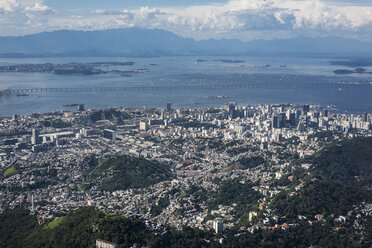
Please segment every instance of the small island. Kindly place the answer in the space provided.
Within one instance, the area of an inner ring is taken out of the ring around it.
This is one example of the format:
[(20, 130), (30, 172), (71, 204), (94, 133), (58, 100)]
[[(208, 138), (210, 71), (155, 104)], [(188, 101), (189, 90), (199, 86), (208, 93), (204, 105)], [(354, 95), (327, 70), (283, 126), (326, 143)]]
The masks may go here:
[(0, 66), (0, 72), (29, 72), (46, 73), (50, 73), (64, 75), (92, 75), (110, 73), (116, 73), (129, 76), (136, 73), (141, 73), (147, 71), (147, 69), (117, 70), (119, 69), (111, 70), (104, 70), (101, 68), (107, 68), (113, 66), (131, 66), (135, 64), (134, 62), (95, 62), (93, 63), (78, 63), (56, 64), (49, 63), (41, 64), (25, 64), (6, 66)]
[(367, 72), (367, 70), (363, 68), (356, 68), (353, 70), (346, 69), (342, 69), (334, 70), (335, 75), (336, 74), (355, 74), (353, 73), (361, 74), (366, 73), (371, 74), (371, 72)]
[(240, 60), (234, 60), (226, 59), (223, 59), (219, 60), (213, 60), (217, 62), (228, 63), (243, 63), (246, 61)]

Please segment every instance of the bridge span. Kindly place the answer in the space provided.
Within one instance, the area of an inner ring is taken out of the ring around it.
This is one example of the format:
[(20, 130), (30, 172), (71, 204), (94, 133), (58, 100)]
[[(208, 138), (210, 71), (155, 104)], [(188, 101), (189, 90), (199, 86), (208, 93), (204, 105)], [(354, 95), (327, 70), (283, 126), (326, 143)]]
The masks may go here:
[(271, 88), (292, 89), (299, 89), (322, 88), (336, 88), (340, 89), (349, 88), (372, 88), (372, 82), (366, 83), (258, 83), (236, 84), (208, 85), (199, 85), (177, 86), (135, 86), (113, 87), (108, 86), (102, 87), (61, 87), (29, 88), (13, 88), (0, 90), (0, 95), (9, 95), (26, 94), (35, 93), (58, 92), (89, 92), (96, 91), (100, 92), (111, 91), (150, 91), (173, 90), (216, 90), (253, 89), (267, 89)]

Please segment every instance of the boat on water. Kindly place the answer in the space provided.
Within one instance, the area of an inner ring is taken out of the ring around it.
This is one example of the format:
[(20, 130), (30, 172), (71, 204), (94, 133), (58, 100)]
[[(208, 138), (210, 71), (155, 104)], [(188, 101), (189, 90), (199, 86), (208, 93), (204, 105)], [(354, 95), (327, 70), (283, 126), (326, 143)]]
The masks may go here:
[(330, 105), (326, 106), (326, 109), (329, 110), (336, 110), (336, 108), (337, 110), (336, 105)]
[(212, 99), (226, 99), (231, 97), (228, 96), (210, 96), (207, 98)]

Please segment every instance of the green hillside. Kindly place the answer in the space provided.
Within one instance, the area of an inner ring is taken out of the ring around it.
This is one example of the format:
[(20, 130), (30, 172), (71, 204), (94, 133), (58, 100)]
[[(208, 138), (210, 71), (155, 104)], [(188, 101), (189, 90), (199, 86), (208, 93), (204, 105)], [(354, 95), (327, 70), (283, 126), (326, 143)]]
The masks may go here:
[(0, 214), (0, 247), (22, 247), (22, 244), (27, 236), (30, 234), (30, 230), (32, 230), (38, 227), (36, 216), (30, 215), (29, 211), (22, 208), (16, 208), (18, 209), (5, 211), (4, 213)]
[(0, 247), (15, 248), (27, 248), (31, 247), (35, 248), (48, 247), (63, 248), (67, 247), (72, 248), (95, 247), (95, 243), (96, 239), (101, 239), (116, 243), (122, 247), (131, 247), (135, 245), (139, 247), (205, 247), (216, 246), (217, 244), (213, 242), (209, 244), (205, 239), (209, 239), (214, 235), (211, 233), (193, 229), (187, 227), (181, 232), (169, 227), (166, 234), (161, 236), (149, 231), (145, 224), (137, 219), (131, 219), (121, 216), (109, 214), (105, 214), (91, 207), (84, 207), (71, 212), (66, 216), (58, 218), (48, 223), (39, 226), (35, 217), (22, 207), (15, 210), (9, 210), (0, 215), (1, 224)]
[[(226, 237), (224, 245), (220, 245), (216, 236), (210, 231), (205, 231), (184, 227), (182, 231), (167, 227), (162, 235), (149, 231), (143, 223), (136, 219), (131, 219), (117, 215), (105, 214), (91, 207), (84, 207), (69, 213), (64, 217), (39, 226), (34, 216), (24, 209), (9, 210), (0, 215), (1, 224), (0, 247), (15, 248), (31, 247), (35, 248), (48, 247), (67, 247), (71, 248), (90, 247), (95, 247), (95, 239), (101, 239), (113, 242), (123, 247), (131, 247), (135, 245), (139, 247), (171, 247), (175, 248), (188, 247), (192, 248), (207, 247), (309, 247), (313, 244), (317, 247), (356, 247), (355, 243), (344, 233), (329, 232), (329, 226), (320, 223), (311, 225), (305, 224), (292, 228), (290, 233), (280, 230), (238, 236), (235, 232), (229, 232)], [(368, 227), (367, 232), (372, 227), (370, 218)]]
[(340, 181), (341, 183), (354, 184), (360, 186), (372, 186), (372, 137), (366, 138), (359, 138), (348, 140), (333, 144), (308, 159), (306, 162), (315, 165), (315, 169), (314, 174), (323, 177), (327, 179)]
[(86, 207), (70, 212), (67, 216), (58, 218), (55, 220), (40, 226), (37, 223), (35, 216), (29, 214), (29, 212), (21, 208), (13, 210), (9, 210), (3, 214), (0, 215), (1, 225), (0, 247), (77, 247), (95, 247), (95, 240), (100, 239), (109, 240), (128, 247), (134, 244), (156, 246), (157, 242), (161, 242), (157, 238), (146, 229), (145, 225), (138, 220), (117, 216), (106, 215), (101, 212), (90, 207)]
[(169, 167), (156, 161), (151, 161), (141, 157), (136, 157), (125, 155), (121, 155), (99, 160), (93, 160), (91, 161), (93, 169), (89, 174), (89, 181), (94, 185), (98, 185), (98, 189), (111, 191), (118, 190), (124, 190), (130, 188), (141, 188), (150, 186), (159, 182), (171, 179), (172, 175)]
[[(295, 220), (298, 215), (303, 215), (308, 217), (312, 217), (316, 214), (331, 215), (347, 215), (348, 211), (352, 210), (354, 205), (359, 205), (363, 202), (372, 202), (372, 191), (368, 189), (372, 184), (372, 138), (358, 138), (333, 144), (329, 146), (301, 162), (313, 164), (314, 168), (310, 174), (303, 174), (304, 187), (298, 192), (298, 196), (293, 197), (288, 194), (290, 192), (283, 192), (273, 199), (271, 206), (279, 215), (285, 216), (291, 220)], [(292, 184), (291, 191), (294, 186), (298, 182)]]
[(99, 110), (95, 111), (88, 116), (89, 118), (92, 122), (96, 122), (102, 120), (108, 120), (121, 123), (125, 120), (128, 119), (128, 115), (126, 113), (118, 111), (114, 109), (109, 109), (105, 110)]

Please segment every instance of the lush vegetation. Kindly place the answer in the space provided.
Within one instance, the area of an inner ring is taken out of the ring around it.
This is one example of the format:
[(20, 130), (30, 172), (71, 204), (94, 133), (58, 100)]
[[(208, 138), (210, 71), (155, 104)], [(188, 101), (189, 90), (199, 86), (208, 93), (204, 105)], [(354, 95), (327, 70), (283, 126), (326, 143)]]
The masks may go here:
[(222, 181), (218, 187), (217, 191), (208, 192), (208, 198), (207, 205), (209, 209), (217, 209), (219, 205), (230, 206), (234, 203), (237, 204), (237, 209), (243, 210), (253, 204), (256, 204), (261, 195), (256, 191), (252, 189), (252, 184), (247, 182), (243, 184), (237, 179), (233, 179), (235, 180), (230, 180)]
[(94, 185), (98, 185), (98, 189), (111, 191), (132, 188), (143, 188), (157, 183), (163, 181), (171, 179), (172, 177), (169, 167), (156, 161), (151, 161), (141, 157), (136, 157), (125, 155), (116, 156), (100, 160), (94, 159), (91, 161), (93, 169), (89, 174), (89, 181)]
[(43, 125), (46, 127), (61, 128), (68, 128), (72, 126), (72, 124), (71, 123), (60, 120), (56, 119), (58, 120), (47, 120), (43, 121)]
[(31, 247), (67, 247), (71, 248), (90, 247), (94, 248), (96, 239), (101, 239), (113, 242), (124, 247), (131, 247), (136, 244), (138, 248), (144, 246), (153, 247), (208, 247), (217, 244), (212, 241), (209, 243), (205, 240), (213, 238), (213, 233), (185, 227), (183, 231), (179, 231), (173, 228), (168, 228), (165, 234), (158, 236), (148, 230), (142, 222), (136, 219), (130, 219), (122, 216), (105, 214), (91, 207), (85, 207), (71, 212), (66, 216), (62, 217), (40, 226), (37, 223), (36, 216), (30, 215), (27, 210), (20, 208), (13, 210), (9, 210), (0, 215), (0, 247), (14, 248)]
[(362, 201), (371, 202), (372, 192), (364, 187), (372, 185), (372, 138), (359, 138), (333, 144), (301, 162), (313, 164), (314, 168), (310, 175), (298, 173), (291, 185), (299, 184), (298, 178), (302, 178), (304, 182), (303, 188), (299, 191), (297, 196), (290, 196), (288, 192), (283, 192), (274, 199), (271, 206), (279, 214), (293, 220), (299, 215), (304, 215), (308, 217), (312, 217), (316, 214), (322, 214), (326, 216), (333, 214), (336, 216), (341, 215), (346, 215), (348, 211), (352, 210), (354, 205), (359, 205)]
[(368, 216), (370, 217), (367, 217), (364, 224), (365, 226), (364, 231), (366, 235), (366, 238), (365, 243), (368, 244), (372, 245), (372, 216)]
[(227, 142), (222, 139), (209, 139), (211, 140), (205, 139), (208, 141), (208, 145), (210, 149), (213, 149), (217, 151), (215, 152), (223, 152), (231, 149), (238, 145), (242, 145), (244, 143), (240, 140), (236, 140), (228, 141)]
[(322, 214), (326, 216), (333, 214), (336, 216), (343, 215), (347, 215), (347, 212), (352, 209), (353, 205), (361, 202), (366, 199), (367, 195), (363, 190), (357, 187), (349, 186), (336, 181), (320, 179), (306, 184), (304, 188), (300, 190), (298, 196), (290, 196), (288, 192), (284, 192), (277, 196), (273, 202), (272, 207), (276, 209), (277, 213), (291, 220), (295, 220), (298, 215), (304, 215), (311, 219), (317, 214)]
[(314, 138), (322, 139), (326, 139), (326, 137), (329, 141), (334, 140), (333, 135), (334, 137), (335, 132), (331, 131), (324, 131), (320, 132), (317, 132), (308, 136), (309, 139)]
[(158, 202), (154, 205), (152, 207), (150, 211), (150, 213), (152, 216), (156, 216), (160, 214), (161, 213), (163, 209), (167, 208), (169, 206), (170, 202), (168, 197), (163, 197), (165, 198), (160, 198)]
[(266, 162), (264, 158), (260, 156), (254, 156), (252, 157), (248, 157), (240, 159), (237, 162), (237, 168), (240, 169), (251, 169), (256, 167), (260, 165), (265, 163)]
[[(129, 247), (134, 244), (143, 245), (156, 245), (158, 241), (155, 236), (148, 231), (143, 223), (135, 219), (130, 219), (120, 216), (106, 215), (101, 212), (90, 207), (85, 207), (69, 213), (66, 217), (58, 219), (33, 230), (24, 241), (22, 246), (27, 247), (95, 247), (95, 239), (102, 239), (106, 240)], [(52, 223), (52, 229), (50, 227)]]
[(339, 181), (343, 183), (352, 184), (362, 186), (372, 185), (372, 138), (355, 138), (357, 139), (348, 140), (333, 144), (308, 159), (305, 162), (315, 165), (315, 169), (314, 174), (320, 176), (330, 179)]
[(16, 167), (18, 166), (13, 166), (4, 170), (0, 171), (0, 178), (7, 178), (15, 175), (19, 173), (19, 168)]
[(226, 239), (224, 247), (238, 248), (253, 247), (283, 247), (281, 248), (294, 247), (304, 248), (311, 247), (329, 247), (336, 248), (357, 247), (355, 242), (354, 242), (343, 232), (333, 232), (331, 227), (322, 223), (315, 223), (311, 225), (305, 222), (297, 226), (291, 227), (289, 232), (279, 229), (273, 231), (261, 232), (254, 234), (246, 233), (237, 237), (232, 232)]
[(22, 244), (27, 237), (30, 233), (30, 231), (38, 227), (37, 220), (35, 216), (31, 215), (29, 211), (21, 207), (13, 210), (9, 210), (4, 212), (5, 213), (0, 214), (0, 247), (22, 247)]
[(43, 227), (46, 229), (53, 229), (59, 226), (62, 221), (65, 217), (60, 217), (58, 218), (57, 218), (54, 220), (50, 222), (46, 225)]
[(92, 122), (96, 122), (102, 120), (107, 120), (114, 121), (120, 123), (129, 118), (128, 114), (114, 109), (108, 109), (106, 110), (98, 110), (89, 115), (89, 117)]
[(239, 154), (244, 153), (250, 151), (254, 151), (258, 149), (252, 146), (239, 146), (239, 147), (228, 149), (226, 152), (231, 156), (237, 156)]
[[(148, 230), (144, 224), (138, 220), (116, 215), (105, 214), (91, 207), (84, 207), (69, 213), (68, 215), (40, 226), (38, 225), (35, 217), (22, 208), (7, 211), (0, 215), (0, 247), (12, 248), (33, 247), (95, 247), (95, 239), (101, 239), (113, 242), (124, 247), (141, 246), (154, 247), (196, 247), (222, 247), (217, 241), (218, 237), (214, 235), (212, 231), (204, 231), (185, 227), (180, 231), (170, 227), (166, 228), (166, 232), (161, 235), (156, 235)], [(254, 234), (247, 233), (237, 236), (235, 231), (228, 233), (224, 241), (224, 247), (347, 247), (357, 247), (355, 243), (349, 237), (347, 231), (332, 232), (330, 226), (319, 223), (309, 224), (305, 222), (297, 226), (293, 226), (289, 232), (278, 229), (274, 231), (261, 232)], [(362, 247), (368, 247), (370, 233)], [(371, 218), (368, 218), (369, 224), (368, 228), (371, 228)]]

